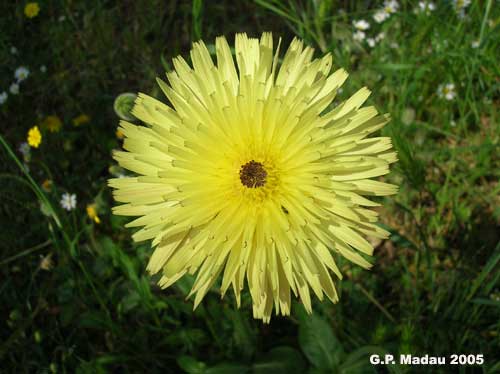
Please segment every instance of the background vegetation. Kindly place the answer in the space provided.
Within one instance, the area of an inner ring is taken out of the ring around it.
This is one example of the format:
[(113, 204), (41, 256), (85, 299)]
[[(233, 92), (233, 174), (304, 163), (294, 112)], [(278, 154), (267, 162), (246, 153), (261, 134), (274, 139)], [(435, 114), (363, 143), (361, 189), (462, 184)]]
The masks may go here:
[[(386, 372), (387, 368), (370, 366), (369, 353), (448, 355), (452, 353), (484, 354), (486, 365), (432, 368), (437, 372), (499, 372), (500, 250), (500, 105), (500, 7), (498, 1), (474, 1), (460, 12), (454, 2), (436, 1), (435, 9), (421, 12), (417, 1), (404, 1), (379, 24), (372, 18), (384, 5), (375, 1), (294, 0), (218, 1), (106, 1), (39, 0), (39, 13), (31, 19), (25, 15), (26, 1), (0, 2), (0, 91), (8, 95), (0, 106), (0, 200), (0, 371), (16, 373), (102, 373), (106, 372), (271, 373), (316, 372), (355, 373)], [(297, 302), (289, 318), (274, 317), (269, 326), (252, 319), (248, 293), (239, 311), (231, 297), (221, 299), (215, 288), (195, 312), (185, 299), (191, 280), (186, 278), (162, 292), (144, 270), (151, 251), (148, 243), (134, 244), (122, 218), (111, 215), (112, 198), (105, 180), (122, 172), (111, 159), (111, 151), (121, 146), (112, 102), (119, 93), (140, 91), (161, 97), (154, 78), (171, 69), (171, 58), (180, 53), (187, 55), (192, 41), (202, 38), (210, 45), (217, 35), (245, 31), (256, 36), (267, 29), (289, 42), (295, 34), (317, 48), (317, 55), (331, 51), (336, 65), (352, 73), (340, 99), (366, 85), (374, 91), (370, 101), (393, 118), (383, 133), (392, 136), (401, 160), (386, 179), (401, 186), (399, 195), (382, 200), (381, 223), (393, 233), (391, 240), (375, 242), (376, 266), (369, 272), (341, 261), (346, 278), (339, 286), (342, 298), (337, 305), (315, 302), (313, 317), (307, 317)], [(35, 124), (42, 130), (42, 142), (38, 148), (18, 150)], [(18, 95), (8, 90), (20, 65), (29, 69), (29, 76), (20, 83)], [(63, 193), (76, 194), (76, 207), (68, 212), (59, 204)], [(432, 372), (429, 367), (392, 366), (390, 372)], [(363, 18), (371, 25), (362, 39), (352, 22)], [(85, 207), (92, 203), (100, 221), (99, 225), (89, 217)], [(59, 131), (50, 132), (51, 118), (56, 115), (62, 125)], [(442, 90), (449, 83), (455, 84), (451, 93)]]

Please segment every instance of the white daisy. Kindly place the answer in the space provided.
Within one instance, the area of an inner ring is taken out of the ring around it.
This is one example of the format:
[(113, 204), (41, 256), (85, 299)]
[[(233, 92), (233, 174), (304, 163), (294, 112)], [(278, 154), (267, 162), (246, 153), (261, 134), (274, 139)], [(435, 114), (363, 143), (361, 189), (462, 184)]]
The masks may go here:
[(436, 7), (434, 3), (433, 2), (425, 1), (421, 1), (418, 3), (418, 7), (415, 9), (415, 13), (422, 13), (428, 15), (433, 11), (434, 11)]
[(8, 95), (4, 90), (1, 94), (0, 92), (0, 105), (5, 103), (8, 97)]
[(373, 14), (373, 18), (377, 23), (381, 23), (387, 19), (390, 15), (390, 14), (386, 12), (382, 9), (375, 12), (374, 16)]
[(452, 0), (454, 8), (457, 14), (457, 16), (461, 19), (465, 19), (466, 15), (465, 14), (465, 9), (470, 5), (471, 1), (469, 0)]
[(361, 19), (362, 20), (357, 20), (353, 21), (353, 25), (358, 31), (362, 31), (366, 30), (370, 28), (370, 24), (365, 20)]
[(64, 193), (61, 198), (60, 203), (63, 208), (68, 211), (75, 209), (77, 201), (76, 199), (76, 195), (74, 194)]
[(391, 14), (396, 12), (399, 8), (399, 4), (397, 1), (393, 0), (389, 0), (384, 2), (384, 6), (383, 9), (386, 13)]
[(474, 40), (473, 42), (472, 40), (471, 47), (475, 49), (479, 47), (480, 45), (480, 44), (479, 40)]
[(367, 38), (366, 40), (368, 45), (372, 48), (375, 46), (376, 42), (377, 41), (373, 38)]
[(19, 93), (19, 84), (17, 83), (12, 83), (9, 88), (9, 90), (11, 94), (16, 95)]
[(361, 41), (365, 39), (366, 35), (363, 31), (358, 31), (353, 34), (353, 39), (356, 41)]
[(379, 42), (384, 39), (386, 35), (385, 32), (381, 32), (375, 37), (375, 41), (378, 42)]
[(23, 81), (28, 77), (30, 72), (29, 71), (26, 67), (22, 66), (19, 66), (15, 71), (14, 75), (18, 83)]
[(20, 144), (18, 148), (19, 152), (23, 155), (24, 159), (25, 159), (29, 158), (30, 154), (30, 152), (31, 148), (27, 142), (24, 142)]
[(466, 8), (471, 4), (471, 0), (452, 0), (454, 7), (457, 11), (462, 10)]
[(437, 93), (440, 98), (443, 98), (449, 101), (453, 100), (456, 96), (455, 85), (452, 83), (448, 83), (446, 84), (442, 84), (438, 86), (438, 88)]

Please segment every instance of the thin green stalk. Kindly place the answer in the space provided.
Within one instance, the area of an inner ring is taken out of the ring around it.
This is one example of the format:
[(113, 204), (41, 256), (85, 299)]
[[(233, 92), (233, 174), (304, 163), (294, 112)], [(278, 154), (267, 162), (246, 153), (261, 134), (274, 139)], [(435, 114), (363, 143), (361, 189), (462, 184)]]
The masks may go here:
[(3, 146), (8, 154), (17, 165), (24, 175), (29, 182), (34, 191), (37, 196), (41, 201), (48, 209), (50, 214), (56, 223), (58, 228), (62, 230), (62, 226), (60, 220), (50, 202), (36, 182), (33, 179), (29, 173), (7, 143), (2, 135), (0, 133), (0, 142)]
[(492, 0), (488, 0), (487, 2), (485, 11), (482, 22), (481, 27), (479, 39), (479, 45), (481, 45), (483, 40), (484, 33), (485, 31), (486, 25), (491, 7), (492, 3)]
[(12, 256), (0, 261), (0, 266), (2, 266), (13, 261), (30, 254), (38, 250), (42, 249), (46, 247), (52, 243), (50, 239), (46, 241), (35, 246), (22, 251)]

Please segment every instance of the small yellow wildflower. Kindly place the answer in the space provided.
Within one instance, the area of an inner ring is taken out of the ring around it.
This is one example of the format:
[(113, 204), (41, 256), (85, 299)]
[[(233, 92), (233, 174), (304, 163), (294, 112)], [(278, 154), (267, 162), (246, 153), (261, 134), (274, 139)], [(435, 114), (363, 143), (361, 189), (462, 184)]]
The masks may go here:
[(52, 115), (48, 116), (42, 121), (41, 126), (51, 132), (59, 132), (62, 126), (62, 122), (58, 116), (56, 115)]
[(52, 269), (53, 265), (52, 257), (52, 253), (49, 253), (49, 254), (45, 256), (41, 259), (39, 267), (41, 267), (39, 268), (46, 271), (50, 271)]
[(90, 118), (89, 116), (85, 114), (82, 114), (73, 119), (73, 125), (75, 126), (79, 126), (86, 123), (90, 122)]
[(47, 179), (43, 181), (41, 185), (43, 190), (47, 192), (50, 192), (52, 189), (53, 182), (49, 179)]
[(34, 18), (35, 17), (39, 14), (40, 8), (37, 2), (29, 2), (31, 3), (27, 3), (24, 9), (24, 13), (26, 17), (30, 18)]
[(27, 141), (30, 146), (36, 148), (38, 148), (41, 143), (42, 139), (42, 136), (39, 130), (38, 126), (33, 126), (28, 132)]
[(92, 219), (95, 223), (99, 224), (101, 222), (96, 210), (96, 204), (88, 204), (86, 208), (87, 214), (91, 220)]
[(123, 132), (119, 129), (117, 129), (115, 134), (117, 138), (121, 140), (122, 138), (123, 140), (124, 136)]

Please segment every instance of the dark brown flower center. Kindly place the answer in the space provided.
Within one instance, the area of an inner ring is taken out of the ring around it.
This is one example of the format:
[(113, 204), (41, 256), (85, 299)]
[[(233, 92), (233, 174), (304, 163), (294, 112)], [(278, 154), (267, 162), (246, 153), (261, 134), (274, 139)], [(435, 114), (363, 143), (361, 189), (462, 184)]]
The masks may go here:
[(242, 166), (239, 173), (242, 184), (247, 187), (251, 188), (255, 188), (264, 186), (266, 182), (267, 173), (263, 165), (259, 162), (252, 160)]

